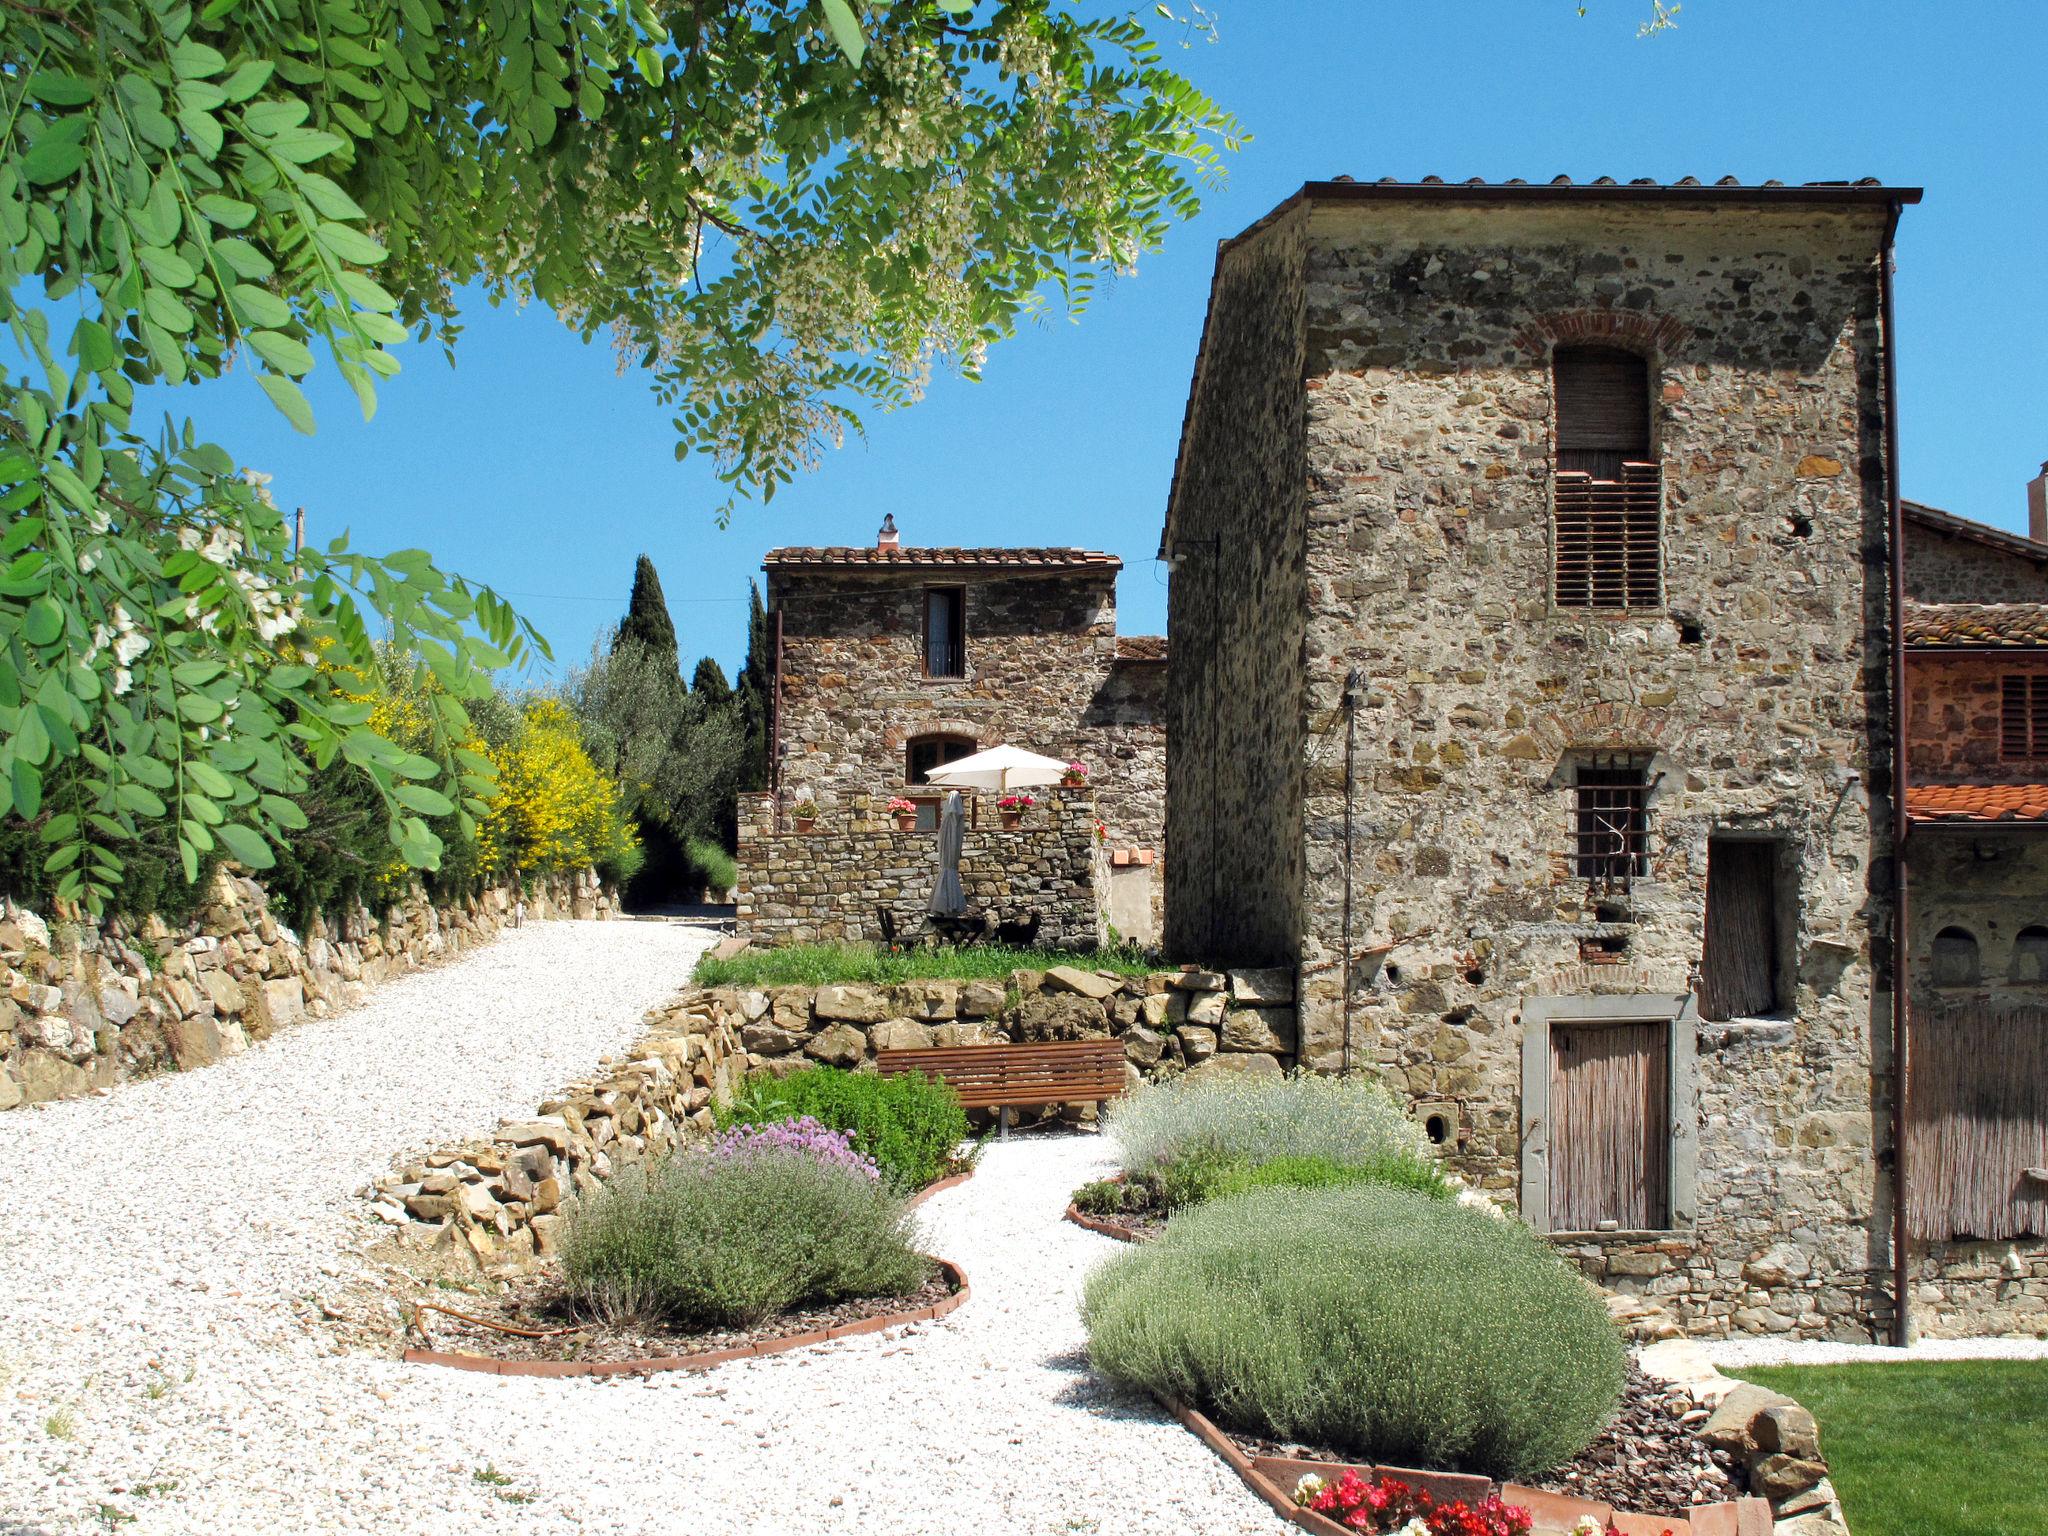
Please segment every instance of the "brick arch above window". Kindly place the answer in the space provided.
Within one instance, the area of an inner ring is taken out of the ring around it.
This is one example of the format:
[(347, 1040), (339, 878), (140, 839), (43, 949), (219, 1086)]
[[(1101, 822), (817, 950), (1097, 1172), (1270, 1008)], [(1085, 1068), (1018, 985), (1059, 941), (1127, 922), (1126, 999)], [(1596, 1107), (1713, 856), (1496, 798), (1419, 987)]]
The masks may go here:
[(1654, 364), (1681, 349), (1693, 337), (1692, 327), (1674, 317), (1618, 310), (1568, 310), (1539, 315), (1525, 322), (1513, 335), (1512, 344), (1535, 361), (1547, 364), (1555, 347), (1585, 345), (1617, 346), (1644, 353)]
[(1572, 754), (1610, 754), (1633, 753), (1684, 758), (1689, 735), (1686, 723), (1672, 712), (1633, 704), (1601, 703), (1582, 707), (1533, 712), (1521, 735), (1500, 749), (1504, 755), (1531, 756), (1554, 767)]

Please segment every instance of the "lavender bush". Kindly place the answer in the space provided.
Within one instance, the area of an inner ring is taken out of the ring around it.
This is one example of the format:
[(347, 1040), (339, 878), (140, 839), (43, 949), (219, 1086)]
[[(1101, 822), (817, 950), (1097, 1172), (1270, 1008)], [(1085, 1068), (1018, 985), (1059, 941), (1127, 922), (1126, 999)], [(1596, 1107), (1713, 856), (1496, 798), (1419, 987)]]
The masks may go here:
[(562, 1253), (566, 1293), (576, 1306), (607, 1320), (664, 1319), (690, 1327), (745, 1327), (801, 1305), (913, 1292), (927, 1280), (931, 1264), (916, 1251), (916, 1231), (905, 1199), (844, 1138), (814, 1122), (733, 1128), (714, 1147), (675, 1155), (648, 1172), (629, 1170), (575, 1204), (567, 1224)]
[(854, 1150), (852, 1132), (831, 1129), (808, 1114), (791, 1119), (762, 1124), (735, 1125), (716, 1137), (709, 1152), (713, 1161), (730, 1161), (768, 1153), (789, 1153), (807, 1157), (825, 1166), (840, 1168), (878, 1182), (881, 1171), (876, 1161)]

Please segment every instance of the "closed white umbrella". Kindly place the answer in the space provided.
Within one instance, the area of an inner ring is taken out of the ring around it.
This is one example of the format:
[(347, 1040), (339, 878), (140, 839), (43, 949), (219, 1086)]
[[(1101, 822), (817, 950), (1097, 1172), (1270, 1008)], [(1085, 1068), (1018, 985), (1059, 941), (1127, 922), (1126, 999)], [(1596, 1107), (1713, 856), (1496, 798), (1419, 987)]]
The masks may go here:
[(1003, 791), (1057, 784), (1068, 770), (1069, 762), (1008, 745), (1000, 745), (956, 760), (927, 773), (928, 782), (946, 787), (985, 789)]

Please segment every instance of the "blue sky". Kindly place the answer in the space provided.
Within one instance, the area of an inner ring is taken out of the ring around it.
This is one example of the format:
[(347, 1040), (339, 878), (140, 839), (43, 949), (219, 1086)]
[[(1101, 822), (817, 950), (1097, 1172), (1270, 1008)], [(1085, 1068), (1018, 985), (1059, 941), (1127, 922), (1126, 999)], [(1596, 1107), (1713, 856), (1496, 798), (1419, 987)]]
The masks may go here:
[(1177, 63), (1254, 133), (1196, 223), (1177, 229), (1137, 276), (1104, 288), (1078, 325), (1053, 317), (992, 352), (981, 384), (938, 378), (923, 404), (882, 418), (814, 475), (717, 528), (720, 487), (702, 464), (674, 462), (668, 416), (602, 342), (583, 346), (547, 313), (473, 306), (453, 371), (434, 347), (410, 345), (370, 424), (326, 366), (310, 382), (321, 431), (301, 438), (271, 411), (246, 371), (197, 390), (155, 392), (148, 403), (196, 416), (205, 433), (272, 475), (281, 506), (304, 505), (313, 538), (350, 528), (360, 549), (429, 548), (447, 565), (508, 592), (571, 664), (622, 614), (636, 554), (658, 564), (686, 659), (710, 653), (734, 672), (744, 647), (745, 585), (773, 544), (864, 543), (893, 511), (908, 543), (1079, 544), (1121, 554), (1120, 627), (1132, 634), (1164, 629), (1165, 578), (1153, 555), (1215, 247), (1311, 178), (1634, 176), (1806, 180), (1875, 177), (1928, 188), (1901, 228), (1898, 275), (1904, 488), (1909, 496), (2012, 528), (2024, 524), (2024, 483), (2048, 456), (2043, 337), (2048, 337), (2048, 113), (2038, 79), (2048, 16), (2039, 6), (1852, 0), (1686, 0), (1679, 30), (1645, 42), (1634, 35), (1649, 0), (1533, 0), (1212, 0), (1221, 40), (1176, 52)]

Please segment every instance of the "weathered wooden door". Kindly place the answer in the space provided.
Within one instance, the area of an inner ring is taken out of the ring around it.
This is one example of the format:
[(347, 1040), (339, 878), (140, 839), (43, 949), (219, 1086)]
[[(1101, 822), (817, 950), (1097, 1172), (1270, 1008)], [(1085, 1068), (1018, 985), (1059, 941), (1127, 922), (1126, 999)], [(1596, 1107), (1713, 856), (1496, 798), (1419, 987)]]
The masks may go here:
[(1625, 1230), (1660, 1230), (1669, 1224), (1669, 1023), (1657, 1021), (1586, 1024), (1557, 1023), (1552, 1026), (1549, 1224), (1552, 1231), (1591, 1231), (1610, 1221)]
[(1907, 1193), (1909, 1233), (1917, 1239), (1973, 1238), (1995, 1240), (2048, 1234), (2048, 1181), (2028, 1171), (2048, 1169), (2048, 1009), (1977, 1004), (1912, 1012), (1907, 1144)]

